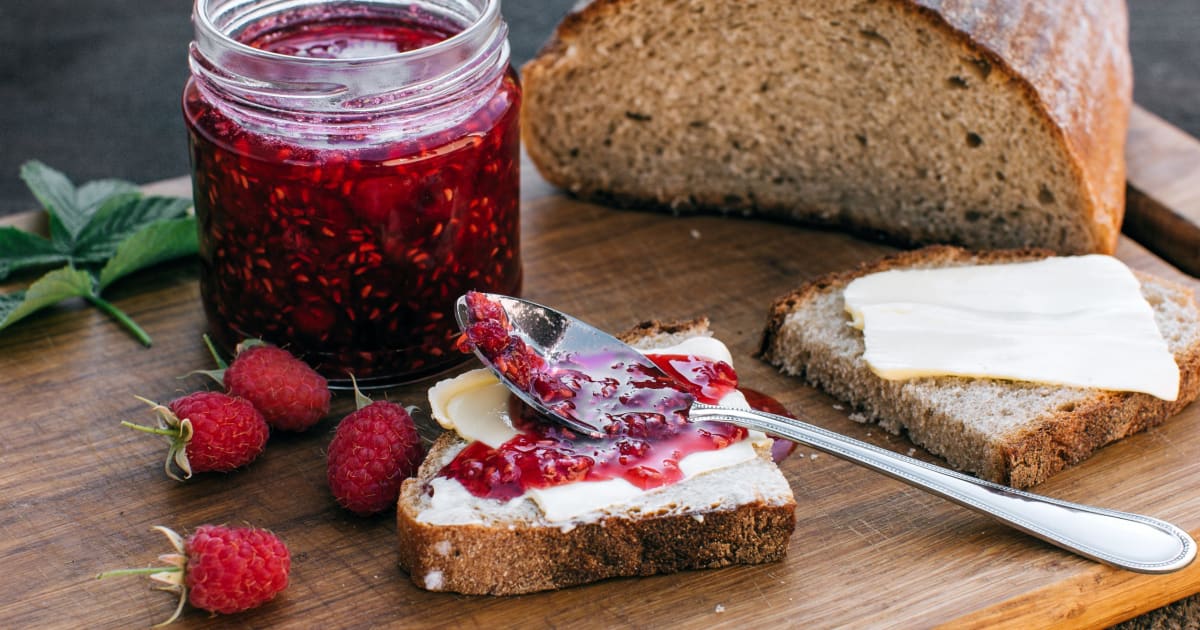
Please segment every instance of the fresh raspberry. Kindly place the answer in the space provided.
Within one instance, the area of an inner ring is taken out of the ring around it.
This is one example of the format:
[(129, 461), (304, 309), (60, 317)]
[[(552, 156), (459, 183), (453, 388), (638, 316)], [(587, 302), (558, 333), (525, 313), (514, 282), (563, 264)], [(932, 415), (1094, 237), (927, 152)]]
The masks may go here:
[(328, 449), (327, 472), (329, 486), (338, 503), (351, 511), (364, 516), (384, 511), (396, 503), (403, 480), (413, 475), (423, 457), (424, 449), (411, 416), (405, 408), (395, 403), (384, 401), (373, 402), (356, 391), (359, 408), (342, 420)]
[(213, 525), (202, 525), (185, 539), (166, 527), (154, 527), (169, 538), (177, 553), (159, 556), (170, 566), (110, 571), (99, 574), (97, 578), (135, 574), (152, 574), (151, 579), (167, 584), (166, 590), (179, 593), (179, 603), (171, 618), (159, 625), (169, 624), (178, 618), (185, 602), (212, 613), (233, 614), (262, 605), (287, 587), (291, 562), (288, 549), (280, 539), (268, 531), (249, 527), (235, 528)]
[(287, 431), (304, 431), (318, 422), (330, 411), (330, 395), (327, 380), (305, 363), (284, 349), (269, 345), (257, 339), (248, 339), (239, 344), (233, 363), (225, 367), (215, 349), (209, 346), (221, 369), (204, 373), (221, 382), (230, 394), (249, 400), (272, 428)]
[[(173, 400), (165, 406), (143, 398), (137, 398), (150, 405), (159, 416), (159, 428), (147, 427), (124, 421), (122, 426), (170, 437), (171, 443), (164, 468), (168, 477), (182, 481), (196, 472), (227, 472), (251, 463), (263, 450), (269, 435), (269, 428), (262, 416), (249, 401), (217, 392), (201, 391)], [(171, 468), (172, 461), (184, 473), (182, 479)]]
[(222, 614), (232, 614), (256, 607), (270, 600), (287, 586), (290, 567), (290, 556), (287, 548), (279, 538), (266, 530), (251, 528), (231, 528), (213, 525), (202, 525), (185, 540), (184, 553), (187, 559), (185, 570), (185, 587), (189, 594), (189, 602), (195, 607)]

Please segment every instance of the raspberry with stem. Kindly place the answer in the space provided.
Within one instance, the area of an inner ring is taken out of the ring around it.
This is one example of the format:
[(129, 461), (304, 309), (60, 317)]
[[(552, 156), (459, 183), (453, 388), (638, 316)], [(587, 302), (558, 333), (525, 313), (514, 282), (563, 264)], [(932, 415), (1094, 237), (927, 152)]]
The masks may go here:
[(96, 579), (130, 575), (149, 575), (151, 580), (165, 585), (156, 588), (178, 594), (178, 604), (172, 616), (154, 627), (164, 626), (178, 619), (186, 602), (214, 613), (231, 614), (254, 608), (272, 599), (287, 586), (290, 569), (290, 554), (285, 544), (275, 535), (265, 530), (249, 527), (235, 528), (213, 525), (201, 525), (187, 539), (165, 526), (152, 527), (168, 538), (175, 552), (160, 555), (158, 559), (167, 566), (114, 570), (97, 574)]
[[(168, 477), (180, 481), (190, 478), (194, 472), (228, 472), (250, 463), (263, 451), (269, 434), (269, 427), (260, 413), (246, 400), (216, 392), (201, 391), (186, 395), (163, 405), (141, 397), (135, 397), (150, 406), (158, 414), (158, 427), (149, 427), (122, 420), (121, 425), (139, 431), (169, 437), (171, 444), (163, 467)], [(181, 478), (172, 468), (172, 462), (184, 474)]]

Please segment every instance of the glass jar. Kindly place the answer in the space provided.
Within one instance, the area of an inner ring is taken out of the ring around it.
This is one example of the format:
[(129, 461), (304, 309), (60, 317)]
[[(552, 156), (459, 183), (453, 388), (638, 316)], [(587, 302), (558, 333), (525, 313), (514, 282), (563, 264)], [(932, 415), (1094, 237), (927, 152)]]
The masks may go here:
[(353, 374), (361, 385), (389, 385), (441, 371), (464, 358), (452, 348), (457, 331), (451, 308), (456, 298), (470, 289), (511, 294), (520, 292), (519, 219), (519, 83), (509, 63), (507, 31), (496, 0), (197, 0), (194, 9), (195, 40), (190, 49), (191, 77), (184, 90), (183, 107), (189, 133), (195, 206), (199, 225), (202, 299), (212, 334), (227, 351), (249, 336), (287, 347), (336, 383)]

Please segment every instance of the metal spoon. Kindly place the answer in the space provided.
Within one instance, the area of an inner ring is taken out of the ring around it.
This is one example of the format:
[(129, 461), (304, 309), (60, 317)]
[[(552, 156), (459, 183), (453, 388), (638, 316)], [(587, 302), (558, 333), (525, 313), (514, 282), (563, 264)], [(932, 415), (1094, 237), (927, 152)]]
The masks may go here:
[[(1183, 530), (1155, 518), (1067, 502), (1009, 488), (926, 463), (796, 420), (763, 412), (720, 407), (695, 402), (689, 395), (691, 421), (723, 421), (792, 440), (871, 469), (990, 516), (1007, 525), (1079, 555), (1120, 568), (1143, 573), (1167, 573), (1186, 567), (1196, 557), (1196, 542)], [(636, 367), (643, 373), (661, 375), (662, 371), (641, 353), (608, 334), (556, 310), (523, 299), (491, 294), (485, 296), (503, 306), (515, 333), (551, 367), (564, 363), (578, 367), (580, 357), (598, 357)], [(579, 421), (587, 418), (586, 409), (574, 419), (548, 408), (536, 393), (524, 390), (512, 382), (476, 348), (476, 354), (516, 396), (546, 416), (584, 433), (595, 434), (600, 426)], [(456, 318), (464, 331), (472, 320), (464, 296), (457, 301)]]

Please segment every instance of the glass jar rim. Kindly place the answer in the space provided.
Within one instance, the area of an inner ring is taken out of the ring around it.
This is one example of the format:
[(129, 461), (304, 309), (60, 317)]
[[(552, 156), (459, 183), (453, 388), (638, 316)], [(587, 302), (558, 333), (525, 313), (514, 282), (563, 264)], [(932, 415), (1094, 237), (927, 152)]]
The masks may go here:
[(413, 62), (441, 55), (452, 49), (471, 43), (475, 39), (489, 36), (500, 17), (500, 0), (483, 0), (484, 5), (479, 15), (460, 31), (440, 41), (411, 50), (372, 56), (345, 59), (295, 56), (257, 48), (239, 40), (218, 26), (207, 9), (220, 0), (194, 0), (192, 20), (197, 30), (220, 41), (221, 45), (229, 47), (238, 54), (269, 61), (315, 67), (333, 67), (339, 65), (363, 66), (382, 63)]
[[(189, 67), (200, 89), (247, 118), (257, 112), (291, 112), (297, 116), (353, 122), (366, 117), (415, 111), (431, 111), (455, 104), (498, 80), (508, 64), (507, 28), (499, 10), (500, 0), (354, 0), (338, 2), (327, 0), (196, 0), (194, 7), (195, 40), (190, 47)], [(283, 54), (264, 50), (239, 40), (239, 35), (256, 26), (268, 29), (329, 20), (385, 17), (408, 8), (429, 11), (429, 15), (462, 28), (442, 40), (412, 50), (366, 57), (324, 58)]]

